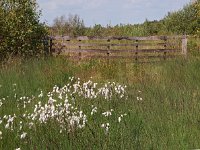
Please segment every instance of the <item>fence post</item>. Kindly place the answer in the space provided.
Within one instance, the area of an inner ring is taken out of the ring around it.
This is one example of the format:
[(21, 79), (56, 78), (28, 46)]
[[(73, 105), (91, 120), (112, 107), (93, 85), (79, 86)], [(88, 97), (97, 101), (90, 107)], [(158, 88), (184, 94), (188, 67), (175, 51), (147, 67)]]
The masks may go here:
[[(78, 54), (79, 54), (79, 61), (81, 61), (82, 57), (81, 50), (81, 46), (79, 44), (79, 50), (80, 50)], [(80, 42), (81, 42), (80, 38), (79, 41)]]
[(135, 56), (136, 56), (135, 59), (137, 63), (138, 61), (138, 49), (139, 47), (138, 40), (136, 40), (136, 49)]
[(166, 53), (167, 45), (167, 37), (165, 37), (164, 40), (165, 41), (164, 48), (165, 52), (164, 50), (164, 56), (163, 57), (165, 61), (166, 59), (167, 51)]
[[(107, 63), (109, 66), (109, 59), (110, 51), (109, 53), (110, 47), (110, 45), (108, 45), (107, 48), (108, 49), (107, 54)], [(110, 39), (108, 39), (107, 42), (110, 43)]]
[[(70, 50), (71, 49), (70, 46), (66, 46), (66, 50)], [(70, 39), (65, 40), (67, 41), (67, 45), (70, 41)], [(71, 56), (71, 53), (69, 51), (68, 55)]]
[(186, 59), (187, 57), (187, 43), (188, 39), (187, 41), (187, 35), (184, 35), (182, 38), (182, 53), (185, 57)]

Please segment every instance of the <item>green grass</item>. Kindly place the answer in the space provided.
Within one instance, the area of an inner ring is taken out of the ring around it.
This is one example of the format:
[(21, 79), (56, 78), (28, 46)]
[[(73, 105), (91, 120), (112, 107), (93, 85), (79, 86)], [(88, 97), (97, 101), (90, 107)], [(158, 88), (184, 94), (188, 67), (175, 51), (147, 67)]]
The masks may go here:
[[(88, 123), (84, 129), (71, 132), (64, 132), (61, 134), (58, 126), (55, 122), (50, 121), (46, 124), (37, 124), (35, 128), (31, 130), (24, 128), (28, 135), (25, 139), (21, 140), (19, 136), (21, 132), (16, 131), (12, 131), (5, 129), (5, 121), (0, 125), (0, 129), (3, 133), (0, 142), (0, 149), (11, 150), (18, 148), (25, 149), (92, 149), (106, 149), (159, 149), (175, 149), (196, 149), (200, 148), (200, 69), (200, 60), (197, 58), (189, 58), (187, 61), (183, 60), (175, 60), (171, 62), (165, 62), (145, 64), (139, 64), (125, 63), (122, 61), (111, 61), (109, 65), (105, 62), (98, 60), (93, 60), (81, 63), (69, 61), (62, 58), (49, 58), (44, 60), (32, 60), (19, 63), (13, 63), (6, 67), (1, 67), (0, 74), (0, 99), (5, 97), (6, 99), (0, 109), (0, 115), (1, 119), (5, 115), (14, 115), (21, 116), (26, 110), (31, 111), (37, 102), (33, 102), (24, 109), (17, 109), (16, 105), (19, 103), (13, 96), (16, 92), (18, 98), (22, 96), (37, 96), (42, 89), (45, 94), (50, 91), (54, 85), (63, 86), (68, 83), (70, 76), (80, 77), (82, 81), (87, 81), (93, 76), (92, 80), (99, 83), (104, 83), (108, 81), (127, 85), (127, 90), (128, 100), (121, 100), (115, 97), (110, 101), (106, 101), (99, 98), (93, 101), (79, 97), (76, 104), (79, 108), (83, 109), (86, 114), (90, 113), (91, 104), (97, 106), (100, 111), (93, 117), (88, 117)], [(98, 127), (102, 124), (108, 122), (111, 124), (109, 134), (105, 134), (102, 128)], [(102, 118), (101, 113), (113, 108), (114, 112), (112, 116), (108, 118)], [(127, 113), (120, 124), (117, 121), (117, 117), (122, 113)], [(18, 117), (15, 126), (19, 126), (20, 117)], [(16, 84), (16, 91), (13, 91), (13, 84)], [(136, 97), (141, 97), (143, 101), (138, 101)], [(42, 104), (47, 100), (45, 98)]]

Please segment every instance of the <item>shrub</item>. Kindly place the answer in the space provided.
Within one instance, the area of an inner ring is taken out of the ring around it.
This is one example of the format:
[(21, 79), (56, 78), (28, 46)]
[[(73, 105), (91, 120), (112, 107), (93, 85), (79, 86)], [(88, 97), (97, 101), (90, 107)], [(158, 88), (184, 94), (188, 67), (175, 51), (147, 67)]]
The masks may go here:
[(0, 3), (0, 33), (3, 38), (3, 40), (0, 45), (0, 59), (3, 60), (1, 59), (12, 57), (17, 55), (27, 57), (34, 56), (38, 56), (38, 55), (43, 53), (42, 49), (42, 40), (46, 35), (47, 34), (45, 26), (39, 22), (39, 18), (41, 14), (41, 13), (37, 11), (37, 3), (33, 0), (5, 0), (1, 2)]

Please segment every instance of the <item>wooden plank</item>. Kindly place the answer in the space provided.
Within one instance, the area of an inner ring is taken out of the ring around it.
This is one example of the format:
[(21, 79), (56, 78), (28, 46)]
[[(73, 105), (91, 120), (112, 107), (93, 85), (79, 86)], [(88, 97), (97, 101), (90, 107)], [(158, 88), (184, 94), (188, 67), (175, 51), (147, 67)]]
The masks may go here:
[(112, 53), (134, 53), (138, 52), (139, 53), (160, 53), (167, 52), (171, 53), (176, 52), (180, 52), (180, 50), (168, 49), (146, 49), (130, 50), (112, 50), (96, 49), (80, 49), (82, 50), (78, 49), (63, 49), (63, 52), (67, 52), (68, 54), (68, 52), (77, 53), (81, 52), (84, 53), (109, 53), (107, 52)]
[[(162, 55), (154, 56), (156, 55), (146, 56), (98, 56), (94, 55), (96, 56), (85, 56), (81, 58), (86, 58), (101, 59), (134, 59), (138, 58), (139, 59), (154, 59), (152, 58), (156, 59), (154, 58), (159, 58), (163, 59), (163, 56)], [(179, 56), (180, 55), (170, 55), (166, 56), (166, 58), (175, 58)], [(79, 57), (77, 56), (67, 56), (67, 57), (76, 59), (78, 58), (79, 60)]]
[(64, 38), (61, 36), (53, 36), (52, 39), (55, 40), (62, 40)]
[(140, 41), (151, 40), (155, 41), (159, 40), (163, 40), (164, 38), (163, 37), (155, 36), (150, 36), (148, 37), (121, 37), (123, 38), (114, 37), (111, 39), (120, 40), (131, 40)]
[[(67, 47), (70, 46), (75, 46), (79, 47), (77, 46), (86, 47), (101, 47), (99, 46), (103, 47), (112, 46), (121, 47), (134, 46), (138, 46), (136, 45), (141, 46), (163, 46), (166, 44), (164, 43), (141, 43), (125, 44), (114, 44), (110, 43), (106, 44), (105, 42), (105, 44), (91, 43), (63, 43), (61, 44)], [(170, 44), (169, 46), (171, 46)]]
[(80, 41), (85, 40), (134, 40), (143, 41), (148, 40), (146, 41), (151, 40), (149, 41), (156, 40), (154, 41), (160, 40), (173, 39), (177, 38), (181, 38), (184, 36), (156, 36), (140, 37), (116, 37), (112, 36), (108, 37), (94, 37), (84, 36), (80, 36), (76, 38), (72, 38), (68, 36), (53, 36), (55, 37), (51, 37), (55, 40), (63, 40), (63, 37), (67, 37), (72, 40), (82, 40)]
[[(165, 61), (170, 62), (174, 62), (174, 57), (173, 57), (169, 58), (170, 59), (164, 61), (159, 58), (151, 59), (141, 59), (137, 61), (134, 61), (134, 59), (130, 58), (132, 59), (128, 58), (130, 59), (123, 59), (123, 62), (126, 63), (131, 63), (129, 62), (135, 63), (137, 62), (137, 64), (145, 64), (156, 63), (167, 62)], [(69, 59), (77, 61), (75, 60), (79, 60), (79, 59), (76, 55), (75, 57), (63, 56)], [(91, 59), (95, 59), (97, 58), (88, 57), (87, 58), (83, 58), (82, 61), (86, 61)], [(102, 58), (98, 58), (103, 61), (106, 59)], [(181, 57), (179, 56), (175, 57), (177, 58)], [(114, 60), (119, 60), (117, 59), (111, 59)]]
[(55, 43), (57, 42), (55, 42), (56, 40), (69, 41), (72, 39), (68, 36), (51, 36), (50, 39), (54, 40), (54, 44)]
[(90, 39), (86, 36), (79, 36), (81, 37), (77, 37), (78, 42), (79, 41), (88, 40)]
[(187, 37), (185, 35), (182, 39), (182, 53), (187, 59)]
[(153, 41), (151, 40), (155, 41), (160, 40), (166, 41), (167, 39), (182, 38), (182, 36), (149, 36), (145, 37), (110, 37), (110, 39), (117, 40), (131, 40), (146, 41)]
[(66, 41), (70, 41), (71, 40), (70, 36), (63, 36), (63, 40)]

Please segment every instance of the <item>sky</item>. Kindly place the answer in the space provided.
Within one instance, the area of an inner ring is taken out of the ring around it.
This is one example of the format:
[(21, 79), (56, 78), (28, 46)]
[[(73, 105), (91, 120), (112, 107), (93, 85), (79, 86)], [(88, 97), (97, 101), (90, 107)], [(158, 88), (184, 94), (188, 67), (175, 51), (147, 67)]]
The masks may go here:
[(191, 0), (37, 0), (39, 5), (39, 9), (42, 10), (42, 14), (41, 21), (45, 22), (49, 25), (52, 25), (55, 18), (64, 15), (67, 17), (70, 14), (77, 14), (83, 19), (86, 26), (92, 26), (96, 24), (107, 25), (107, 24), (114, 25), (122, 23), (123, 24), (130, 24), (141, 23), (145, 21), (145, 19), (152, 20), (159, 20), (163, 18), (168, 12), (175, 11), (181, 9), (184, 5), (188, 4)]

